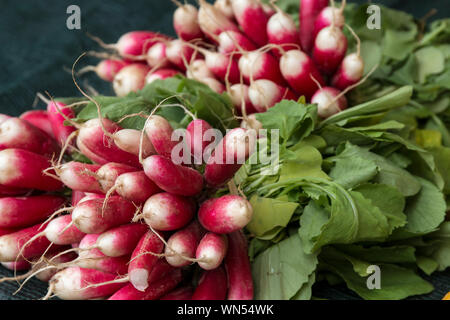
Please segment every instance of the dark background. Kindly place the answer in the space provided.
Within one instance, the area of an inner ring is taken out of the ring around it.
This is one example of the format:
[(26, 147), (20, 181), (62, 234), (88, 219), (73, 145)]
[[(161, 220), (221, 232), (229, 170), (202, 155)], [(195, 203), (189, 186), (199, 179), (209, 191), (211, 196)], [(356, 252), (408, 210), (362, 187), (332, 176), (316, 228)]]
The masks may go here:
[[(150, 29), (174, 36), (172, 24), (172, 15), (175, 7), (170, 0), (43, 0), (39, 1), (31, 0), (0, 0), (0, 113), (17, 115), (32, 108), (36, 92), (48, 91), (56, 97), (79, 96), (67, 70), (81, 53), (90, 50), (101, 50), (98, 46), (86, 36), (87, 32), (98, 36), (108, 43), (115, 43), (120, 35), (132, 30), (141, 30)], [(371, 1), (376, 4), (381, 4), (411, 13), (417, 18), (421, 18), (434, 8), (438, 9), (438, 13), (429, 20), (450, 17), (449, 0), (430, 0), (426, 1), (408, 0)], [(27, 285), (18, 296), (11, 295), (17, 287), (16, 283), (0, 283), (0, 299), (37, 299), (45, 294), (47, 285), (34, 280)], [(341, 286), (330, 288), (319, 283), (315, 288), (315, 294), (323, 298), (346, 299), (356, 299), (355, 295)], [(450, 288), (450, 277), (448, 273), (435, 274), (431, 280), (437, 289), (430, 295), (414, 298), (425, 299), (441, 299)], [(77, 4), (81, 9), (81, 30), (68, 30), (66, 26), (67, 6)], [(92, 74), (84, 77), (80, 84), (88, 84), (102, 94), (112, 94), (111, 85), (101, 81)], [(78, 65), (96, 64), (96, 60), (86, 57)], [(11, 273), (0, 267), (0, 275)], [(368, 1), (349, 1), (348, 2), (364, 3)], [(41, 102), (37, 108), (45, 107)]]

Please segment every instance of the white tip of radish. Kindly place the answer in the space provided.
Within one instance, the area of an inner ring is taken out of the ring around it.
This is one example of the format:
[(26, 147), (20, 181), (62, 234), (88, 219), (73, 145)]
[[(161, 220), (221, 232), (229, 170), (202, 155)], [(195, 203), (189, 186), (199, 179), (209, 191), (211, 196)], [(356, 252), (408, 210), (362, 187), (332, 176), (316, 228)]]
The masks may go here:
[(11, 262), (15, 261), (18, 253), (16, 240), (11, 237), (6, 236), (2, 236), (1, 238), (0, 236), (0, 261), (5, 262)]
[(226, 152), (235, 155), (238, 164), (243, 164), (245, 161), (255, 150), (257, 137), (256, 132), (246, 130), (242, 128), (237, 128), (228, 132), (226, 136)]
[(113, 83), (113, 87), (115, 92), (117, 96), (122, 97), (127, 95), (131, 92), (135, 92), (142, 89), (145, 85), (145, 80), (147, 73), (151, 70), (148, 66), (141, 64), (133, 64), (123, 68), (119, 72), (115, 77)]
[(261, 52), (257, 51), (253, 51), (242, 55), (238, 62), (239, 68), (239, 69), (243, 74), (244, 75), (250, 77), (253, 73), (253, 77), (257, 78), (258, 74), (259, 73), (255, 73), (254, 70), (262, 70), (264, 62), (263, 55)]
[[(139, 155), (139, 151), (141, 138), (141, 131), (136, 130), (132, 129), (124, 129), (117, 131), (114, 135), (114, 141), (119, 148), (125, 151), (135, 155)], [(146, 135), (144, 133), (142, 144), (142, 154), (144, 158), (156, 153), (155, 149)]]
[(234, 14), (232, 6), (232, 0), (216, 0), (214, 4), (214, 7), (220, 11), (223, 15), (230, 19), (234, 19)]
[(188, 78), (193, 79), (200, 80), (206, 78), (214, 78), (214, 74), (210, 71), (206, 64), (205, 60), (199, 59), (194, 61), (190, 64), (190, 65), (186, 73)]
[(271, 16), (269, 20), (267, 25), (267, 29), (273, 36), (280, 35), (280, 38), (284, 36), (285, 32), (288, 32), (297, 31), (297, 27), (293, 19), (282, 11), (280, 11)]
[(226, 90), (224, 85), (221, 82), (214, 78), (205, 78), (203, 79), (199, 79), (200, 81), (201, 82), (208, 86), (214, 91), (217, 93), (221, 94), (222, 93)]
[(13, 181), (18, 178), (19, 178), (21, 174), (20, 170), (17, 170), (15, 163), (21, 160), (16, 159), (16, 154), (14, 149), (7, 149), (0, 152), (0, 173), (1, 171), (0, 178), (0, 184), (5, 184), (3, 183)]
[(211, 36), (217, 35), (221, 32), (227, 30), (238, 30), (237, 26), (219, 10), (213, 6), (202, 0), (200, 3), (200, 8), (198, 14), (198, 20), (201, 30), (206, 34)]
[(148, 288), (148, 278), (149, 274), (147, 270), (143, 269), (133, 269), (129, 274), (130, 281), (136, 289), (143, 292), (144, 291)]
[(342, 63), (342, 67), (344, 71), (346, 76), (350, 79), (355, 81), (359, 81), (362, 77), (364, 73), (364, 62), (361, 57), (356, 54), (357, 53), (353, 53), (345, 57)]
[(230, 91), (229, 94), (233, 104), (237, 107), (241, 107), (242, 101), (248, 101), (248, 96), (249, 88), (247, 85), (243, 84), (235, 84), (230, 87)]
[(246, 199), (242, 198), (236, 198), (236, 199), (227, 204), (227, 212), (232, 213), (228, 216), (232, 222), (232, 224), (238, 227), (243, 228), (251, 221), (253, 214), (253, 209), (250, 203)]
[(187, 253), (186, 246), (181, 243), (181, 240), (175, 239), (177, 240), (172, 241), (171, 242), (169, 238), (169, 247), (173, 249), (173, 251), (166, 246), (165, 253), (166, 257), (165, 257), (167, 262), (172, 266), (175, 267), (182, 267), (192, 263), (182, 257), (186, 257), (193, 258), (192, 253), (188, 252)]
[(169, 63), (166, 57), (166, 46), (163, 42), (159, 42), (150, 47), (147, 53), (146, 58), (147, 63), (151, 68), (158, 66), (158, 68), (162, 68), (166, 67), (170, 64)]
[(202, 34), (198, 22), (198, 12), (197, 8), (190, 4), (186, 4), (177, 8), (174, 13), (173, 19), (175, 28), (178, 34), (184, 39), (184, 35), (191, 35)]
[(280, 69), (284, 77), (295, 77), (302, 74), (304, 71), (304, 67), (308, 62), (310, 58), (303, 52), (299, 50), (290, 50), (283, 55), (280, 60)]
[(280, 90), (279, 86), (272, 81), (263, 79), (255, 81), (251, 84), (249, 90), (249, 97), (254, 107), (260, 112), (265, 112), (271, 107), (279, 100), (280, 94)]
[[(333, 17), (334, 19), (335, 27), (342, 28), (345, 24), (345, 18), (343, 14), (341, 12), (339, 8), (327, 7), (326, 8), (322, 10), (322, 11), (317, 19), (324, 19), (324, 23), (328, 24), (326, 25), (331, 25), (333, 21)], [(333, 16), (334, 13), (334, 18)]]
[(81, 275), (80, 268), (72, 267), (63, 270), (54, 275), (50, 282), (54, 285), (53, 289), (56, 295), (61, 299), (66, 300), (78, 300), (83, 299), (83, 290), (80, 290), (83, 285), (81, 282)]
[(335, 98), (340, 94), (340, 91), (334, 88), (330, 87), (325, 87), (318, 90), (311, 99), (311, 103), (318, 105), (318, 115), (322, 118), (327, 118), (333, 115), (338, 113), (343, 110), (347, 107), (347, 99), (343, 96), (336, 100)]
[(315, 46), (319, 49), (323, 51), (331, 50), (335, 50), (340, 53), (341, 53), (347, 49), (347, 45), (346, 38), (344, 34), (341, 29), (337, 28), (332, 28), (331, 26), (323, 28), (318, 34), (315, 41)]

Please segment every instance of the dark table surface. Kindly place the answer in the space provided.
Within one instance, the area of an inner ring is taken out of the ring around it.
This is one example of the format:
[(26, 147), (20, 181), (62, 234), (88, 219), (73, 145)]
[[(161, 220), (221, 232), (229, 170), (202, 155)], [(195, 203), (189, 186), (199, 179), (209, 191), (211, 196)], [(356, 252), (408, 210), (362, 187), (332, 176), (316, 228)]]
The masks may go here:
[[(0, 0), (0, 113), (17, 115), (32, 108), (36, 93), (47, 91), (57, 97), (79, 96), (68, 71), (77, 57), (82, 53), (89, 50), (99, 50), (98, 46), (86, 36), (87, 32), (100, 37), (106, 42), (114, 43), (120, 35), (131, 30), (149, 29), (167, 34), (174, 35), (172, 24), (172, 14), (175, 7), (170, 0), (67, 0), (29, 0), (25, 1), (9, 0)], [(421, 18), (433, 8), (439, 9), (437, 14), (429, 20), (450, 17), (450, 7), (447, 0), (430, 0), (426, 1), (408, 0), (371, 1), (377, 4), (382, 4), (414, 14), (417, 18)], [(47, 285), (36, 280), (31, 280), (18, 295), (11, 295), (17, 288), (17, 283), (0, 283), (0, 299), (38, 299), (46, 293)], [(331, 288), (320, 283), (314, 287), (314, 293), (322, 298), (343, 299), (357, 299), (356, 295), (341, 286)], [(430, 279), (436, 289), (432, 294), (414, 298), (423, 299), (441, 299), (450, 288), (450, 273), (438, 273)], [(74, 4), (81, 8), (81, 30), (70, 30), (66, 27), (67, 7)], [(81, 83), (92, 87), (102, 94), (112, 94), (111, 86), (92, 75), (84, 76)], [(97, 60), (87, 57), (81, 61), (80, 65), (94, 64)], [(12, 274), (0, 267), (0, 276)], [(37, 108), (44, 108), (42, 102)], [(348, 1), (365, 3), (366, 1)]]

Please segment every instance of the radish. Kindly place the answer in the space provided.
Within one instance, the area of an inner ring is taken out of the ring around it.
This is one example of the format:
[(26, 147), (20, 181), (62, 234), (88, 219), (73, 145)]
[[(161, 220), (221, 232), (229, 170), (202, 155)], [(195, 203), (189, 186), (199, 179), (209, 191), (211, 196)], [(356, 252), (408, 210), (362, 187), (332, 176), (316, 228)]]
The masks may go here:
[(60, 149), (56, 141), (43, 131), (26, 121), (19, 118), (10, 118), (0, 124), (0, 150), (11, 148), (23, 149), (50, 157), (59, 153)]
[(31, 110), (21, 114), (20, 119), (24, 120), (30, 123), (44, 132), (54, 139), (54, 134), (52, 128), (51, 123), (49, 119), (49, 115), (47, 111), (43, 110)]
[(11, 116), (5, 114), (1, 114), (0, 112), (0, 124), (7, 120), (11, 118)]
[(257, 46), (249, 39), (245, 35), (238, 31), (225, 31), (220, 33), (218, 37), (218, 52), (229, 55), (229, 54), (234, 53), (234, 57), (237, 59), (240, 57), (242, 52), (247, 51), (253, 51), (257, 49)]
[(227, 195), (219, 198), (207, 200), (200, 207), (198, 214), (199, 221), (206, 230), (221, 234), (227, 234), (243, 228), (250, 222), (253, 214), (253, 210), (251, 204), (245, 199), (236, 195)]
[[(122, 150), (137, 156), (139, 156), (139, 151), (141, 136), (141, 131), (132, 129), (123, 129), (114, 133), (113, 137), (114, 141), (118, 147)], [(142, 150), (142, 156), (145, 158), (156, 153), (155, 149), (146, 135), (144, 133), (143, 137)]]
[(314, 27), (316, 19), (319, 14), (324, 8), (328, 6), (329, 0), (302, 0), (300, 3), (300, 10), (299, 14), (300, 22), (300, 38), (301, 44), (303, 51), (309, 53), (313, 47), (314, 41)]
[(111, 229), (99, 235), (96, 242), (96, 246), (101, 252), (107, 256), (112, 257), (118, 257), (131, 254), (136, 247), (142, 236), (147, 232), (148, 228), (145, 224), (133, 223), (120, 226), (116, 228)]
[(79, 191), (72, 190), (71, 202), (72, 206), (76, 206), (80, 201), (81, 200), (86, 196), (86, 193)]
[(161, 240), (159, 235), (152, 231), (147, 231), (141, 238), (133, 252), (130, 260), (128, 271), (129, 280), (134, 287), (139, 291), (143, 291), (147, 289), (149, 284), (149, 278), (156, 263), (157, 263), (158, 259), (156, 255), (161, 254), (164, 248), (164, 244)]
[(170, 292), (160, 298), (160, 300), (191, 300), (192, 298), (193, 292), (193, 288), (191, 287), (181, 287)]
[(318, 33), (314, 43), (313, 54), (313, 59), (318, 68), (323, 72), (327, 74), (333, 74), (341, 63), (347, 50), (347, 39), (342, 30), (334, 25), (324, 28)]
[(142, 216), (147, 224), (153, 229), (163, 231), (172, 231), (177, 230), (185, 226), (193, 218), (196, 208), (195, 204), (191, 199), (168, 193), (159, 193), (150, 197), (145, 203)]
[(204, 120), (200, 119), (196, 119), (189, 123), (186, 129), (186, 143), (194, 160), (194, 164), (203, 164), (203, 157), (205, 149), (213, 142), (205, 140), (205, 135), (209, 130), (213, 129), (209, 123)]
[(224, 15), (220, 10), (209, 4), (204, 0), (199, 0), (200, 8), (198, 14), (198, 20), (200, 28), (203, 32), (206, 35), (213, 40), (216, 40), (218, 35), (224, 31), (239, 31), (238, 26), (231, 20)]
[(53, 134), (60, 145), (64, 145), (70, 134), (76, 130), (74, 126), (65, 126), (65, 117), (70, 119), (75, 117), (75, 112), (71, 108), (64, 104), (60, 102), (56, 102), (52, 101), (52, 102), (47, 103), (47, 110), (49, 118), (52, 128)]
[(157, 80), (162, 80), (173, 77), (181, 73), (178, 70), (166, 68), (167, 69), (160, 69), (153, 72), (149, 72), (146, 77), (146, 83), (149, 84)]
[(277, 84), (272, 81), (264, 79), (260, 79), (255, 81), (250, 85), (248, 93), (251, 103), (258, 112), (264, 112), (279, 102), (284, 99), (291, 100), (296, 100), (296, 96), (289, 88), (283, 87)]
[(89, 257), (78, 258), (71, 262), (61, 265), (62, 267), (66, 267), (77, 266), (82, 268), (93, 269), (104, 272), (121, 275), (126, 275), (128, 270), (129, 256), (113, 257), (109, 257), (105, 256), (101, 257), (94, 256), (93, 258)]
[(1, 185), (0, 186), (0, 197), (9, 196), (16, 196), (23, 195), (30, 192), (30, 190), (28, 189), (20, 188), (8, 187)]
[(191, 264), (195, 256), (196, 250), (199, 242), (203, 235), (203, 231), (201, 227), (197, 221), (194, 221), (182, 230), (178, 231), (171, 236), (168, 240), (165, 249), (165, 256), (166, 260), (171, 266), (176, 267), (182, 267)]
[(149, 49), (146, 55), (146, 61), (148, 65), (152, 68), (163, 68), (167, 67), (171, 64), (170, 63), (167, 58), (166, 53), (166, 44), (163, 42), (157, 42), (150, 48)]
[(243, 108), (245, 102), (245, 112), (247, 115), (252, 114), (257, 112), (256, 108), (252, 105), (249, 95), (249, 86), (245, 84), (236, 84), (231, 86), (228, 92), (238, 114), (243, 114)]
[(194, 53), (194, 49), (181, 40), (177, 39), (167, 42), (166, 46), (166, 55), (169, 61), (179, 69), (185, 71), (187, 66), (190, 62)]
[(192, 296), (192, 300), (225, 300), (227, 296), (227, 277), (225, 272), (222, 267), (221, 267), (211, 271), (204, 271), (194, 292)]
[(267, 33), (266, 29), (268, 21), (268, 18), (259, 0), (240, 0), (236, 1), (232, 1), (232, 6), (235, 17), (245, 34), (255, 43), (259, 46), (264, 46), (268, 41)]
[(105, 297), (109, 296), (125, 285), (122, 283), (113, 283), (101, 285), (96, 287), (89, 285), (96, 284), (100, 284), (111, 281), (117, 278), (115, 274), (103, 272), (93, 269), (86, 269), (78, 267), (69, 267), (55, 274), (49, 283), (49, 292), (48, 296), (53, 293), (63, 300), (84, 300)]
[(335, 8), (332, 6), (325, 7), (319, 14), (316, 19), (314, 27), (314, 32), (313, 37), (315, 39), (320, 31), (324, 28), (332, 25), (334, 19), (334, 25), (338, 28), (342, 28), (345, 24), (345, 18), (343, 13), (345, 6), (345, 0), (342, 3), (341, 8)]
[(310, 57), (300, 50), (289, 50), (282, 55), (280, 62), (280, 69), (283, 76), (289, 84), (297, 93), (305, 96), (309, 100), (316, 91), (317, 89), (317, 85), (313, 79), (315, 79), (322, 85), (326, 84), (323, 79), (313, 61)]
[(249, 260), (247, 248), (247, 240), (242, 231), (236, 231), (228, 235), (229, 249), (225, 260), (225, 264), (228, 281), (228, 291), (227, 300), (253, 300), (253, 285), (250, 262)]
[(262, 3), (262, 7), (267, 17), (269, 18), (275, 14), (276, 12), (276, 11), (273, 7), (273, 5), (265, 4), (267, 3)]
[(117, 146), (113, 140), (114, 134), (122, 128), (110, 120), (103, 118), (102, 120), (98, 119), (91, 119), (84, 123), (79, 132), (77, 139), (77, 144), (78, 146), (82, 145), (93, 153), (102, 158), (108, 160), (108, 162), (113, 162), (127, 164), (137, 168), (141, 167), (137, 156), (124, 151), (117, 147)]
[(8, 235), (9, 234), (19, 231), (19, 229), (15, 228), (4, 228), (0, 227), (0, 236)]
[(37, 238), (33, 241), (25, 245), (32, 238), (39, 233), (39, 229), (44, 225), (38, 224), (10, 234), (4, 235), (0, 237), (0, 262), (11, 262), (21, 258), (29, 260), (30, 259), (42, 255), (51, 244), (45, 236), (43, 235)]
[(135, 172), (139, 170), (137, 168), (124, 164), (111, 162), (104, 165), (98, 169), (96, 173), (96, 177), (99, 182), (102, 189), (105, 193), (109, 191), (115, 185), (117, 178), (121, 175), (125, 173)]
[(71, 189), (77, 191), (87, 192), (94, 193), (103, 193), (103, 190), (99, 182), (98, 183), (96, 172), (101, 168), (99, 165), (87, 164), (79, 162), (72, 161), (66, 163), (55, 169), (62, 182)]
[(44, 191), (57, 191), (62, 189), (63, 185), (60, 181), (55, 179), (54, 170), (48, 170), (48, 173), (53, 176), (44, 175), (43, 171), (48, 169), (50, 163), (48, 159), (42, 156), (26, 150), (18, 149), (7, 149), (0, 152), (0, 184), (6, 187), (36, 189)]
[(82, 232), (72, 223), (72, 219), (71, 215), (65, 215), (56, 218), (50, 221), (42, 233), (46, 236), (49, 241), (55, 244), (60, 245), (68, 245), (79, 242), (87, 235)]
[(96, 73), (98, 77), (105, 81), (112, 82), (119, 71), (126, 66), (131, 63), (128, 61), (116, 59), (105, 59), (100, 62), (97, 66), (87, 66), (79, 70), (77, 74), (80, 75), (92, 71)]
[(226, 255), (227, 249), (228, 244), (226, 236), (213, 233), (207, 233), (201, 240), (197, 248), (196, 253), (196, 258), (200, 267), (205, 270), (212, 270), (218, 268), (221, 264)]
[[(18, 271), (25, 271), (30, 269), (31, 267), (31, 263), (26, 260), (17, 260), (19, 261), (9, 262), (1, 262), (1, 265), (7, 269), (15, 272)], [(4, 278), (0, 278), (0, 283), (5, 281)]]
[(77, 146), (81, 153), (95, 164), (102, 165), (109, 163), (110, 161), (103, 158), (99, 156), (86, 147), (84, 143), (82, 141), (78, 140), (76, 143)]
[(203, 83), (209, 87), (215, 92), (219, 94), (221, 94), (226, 91), (225, 85), (221, 83), (221, 82), (214, 78), (205, 78), (203, 79), (199, 79), (198, 81)]
[(39, 196), (21, 197), (8, 197), (0, 198), (0, 228), (6, 228), (27, 227), (42, 221), (52, 213), (63, 205), (65, 201), (63, 197), (48, 195), (37, 195)]
[(147, 65), (136, 63), (124, 67), (118, 72), (114, 78), (113, 82), (113, 86), (115, 94), (120, 97), (123, 97), (127, 95), (132, 92), (136, 92), (143, 89), (146, 83), (145, 79), (147, 74), (149, 73), (150, 69)]
[(140, 291), (134, 288), (132, 284), (128, 284), (111, 296), (108, 300), (155, 300), (174, 289), (182, 280), (182, 274), (180, 269), (173, 271), (169, 274), (158, 280), (154, 282), (147, 287), (145, 291)]
[(112, 228), (131, 221), (136, 210), (135, 206), (130, 202), (118, 196), (111, 196), (104, 206), (103, 199), (96, 199), (88, 200), (78, 204), (72, 212), (72, 219), (76, 227), (81, 231), (89, 234), (100, 233)]
[(190, 64), (187, 69), (186, 76), (190, 79), (194, 79), (200, 81), (203, 79), (208, 78), (215, 78), (214, 74), (208, 67), (205, 60), (201, 59), (197, 59)]
[(154, 155), (145, 159), (143, 163), (144, 170), (146, 174), (158, 187), (167, 192), (183, 196), (194, 196), (200, 193), (203, 188), (203, 177), (199, 172), (191, 168), (174, 164), (171, 160), (159, 155)]
[(152, 181), (146, 176), (145, 172), (141, 171), (131, 172), (125, 173), (119, 176), (116, 181), (113, 187), (108, 191), (108, 195), (115, 192), (122, 197), (134, 203), (139, 204), (143, 203), (150, 197), (156, 193), (161, 192), (161, 189)]
[(162, 156), (170, 158), (172, 153), (172, 149), (178, 144), (178, 141), (172, 141), (173, 128), (168, 121), (164, 118), (160, 116), (156, 115), (151, 115), (147, 120), (145, 126), (145, 132), (147, 136), (154, 148), (157, 153)]
[[(267, 25), (267, 30), (268, 42), (272, 44), (279, 45), (285, 50), (296, 49), (300, 48), (299, 35), (299, 31), (293, 19), (287, 14), (277, 7), (276, 13), (269, 18)], [(278, 51), (274, 51), (277, 56), (279, 55)]]
[(269, 53), (257, 50), (245, 53), (241, 56), (238, 63), (240, 72), (241, 72), (245, 81), (249, 84), (253, 80), (265, 79), (270, 80), (274, 82), (279, 85), (284, 85), (285, 81), (281, 73), (278, 61)]
[(245, 161), (254, 152), (256, 140), (256, 135), (253, 135), (254, 132), (241, 128), (236, 128), (229, 131), (215, 148), (211, 156), (208, 160), (205, 168), (204, 177), (208, 185), (215, 187), (221, 186), (230, 180)]
[(200, 28), (198, 20), (198, 12), (197, 8), (192, 5), (188, 4), (183, 5), (175, 1), (178, 7), (175, 11), (173, 17), (173, 25), (178, 37), (185, 41), (190, 41), (195, 39), (199, 39), (203, 38), (203, 34)]
[[(32, 271), (36, 278), (43, 282), (49, 282), (50, 280), (58, 271), (56, 268), (43, 269), (49, 265), (44, 261), (36, 263), (33, 267)], [(59, 255), (60, 250), (54, 252), (48, 253), (45, 256), (46, 259), (51, 261), (56, 265), (67, 263), (74, 260), (77, 256), (71, 252), (61, 255)], [(33, 270), (42, 270), (41, 271), (37, 273)]]
[(318, 108), (318, 115), (322, 118), (327, 118), (347, 108), (347, 100), (344, 95), (342, 95), (340, 91), (334, 88), (330, 87), (323, 87), (318, 90), (311, 99), (311, 103), (317, 104)]
[(232, 20), (234, 20), (234, 14), (232, 6), (232, 0), (216, 0), (214, 4), (214, 7), (218, 10), (225, 16), (229, 19)]

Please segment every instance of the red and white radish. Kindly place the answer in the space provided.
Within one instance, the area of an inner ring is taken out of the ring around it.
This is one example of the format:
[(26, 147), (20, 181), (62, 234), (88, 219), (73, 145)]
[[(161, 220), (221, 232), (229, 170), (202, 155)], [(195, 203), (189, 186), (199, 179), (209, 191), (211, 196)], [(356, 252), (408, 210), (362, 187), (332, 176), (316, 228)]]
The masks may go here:
[(143, 64), (135, 63), (124, 67), (118, 72), (114, 78), (113, 83), (114, 92), (115, 92), (117, 96), (122, 97), (127, 95), (132, 92), (136, 92), (144, 88), (146, 81), (146, 77), (150, 70), (149, 66)]
[(214, 270), (208, 271), (204, 271), (192, 296), (192, 300), (225, 300), (227, 296), (227, 277), (224, 269), (221, 267)]
[(229, 89), (228, 93), (235, 107), (238, 114), (243, 114), (243, 106), (245, 102), (245, 114), (249, 115), (257, 112), (256, 108), (252, 105), (249, 95), (249, 86), (245, 84), (234, 84)]
[(183, 71), (186, 71), (186, 66), (190, 64), (192, 57), (194, 54), (194, 49), (188, 45), (183, 41), (179, 39), (175, 39), (166, 43), (166, 55), (169, 61), (178, 68)]
[(106, 164), (99, 168), (96, 172), (96, 177), (99, 182), (102, 189), (105, 193), (109, 191), (115, 184), (116, 181), (119, 176), (125, 173), (135, 172), (139, 170), (135, 167), (124, 164), (111, 162)]
[(245, 81), (249, 84), (253, 80), (265, 79), (270, 80), (274, 82), (279, 85), (284, 85), (285, 81), (280, 71), (280, 67), (278, 61), (270, 53), (256, 50), (257, 51), (253, 51), (245, 53), (241, 56), (238, 63), (240, 72), (241, 72)]
[(342, 28), (345, 24), (345, 18), (343, 14), (343, 10), (345, 6), (344, 1), (341, 8), (336, 8), (329, 6), (323, 9), (319, 14), (316, 19), (314, 27), (314, 40), (320, 31), (324, 28), (330, 26), (334, 23), (337, 28)]
[(240, 26), (246, 35), (255, 43), (259, 46), (264, 46), (268, 41), (267, 33), (266, 29), (268, 21), (268, 18), (259, 0), (240, 0), (238, 1), (232, 1), (232, 6), (234, 15)]
[(69, 107), (63, 103), (54, 101), (47, 104), (47, 110), (49, 118), (55, 138), (62, 146), (71, 134), (77, 129), (72, 126), (65, 126), (65, 117), (70, 119), (75, 117), (75, 112)]
[(170, 158), (172, 154), (172, 150), (178, 143), (178, 141), (172, 141), (172, 135), (174, 130), (168, 121), (164, 118), (160, 116), (156, 115), (151, 115), (147, 120), (145, 126), (145, 132), (147, 136), (154, 148), (157, 153), (162, 156)]
[(62, 182), (71, 189), (77, 191), (92, 193), (103, 193), (103, 190), (98, 180), (96, 175), (97, 171), (101, 168), (99, 165), (88, 164), (79, 162), (72, 161), (64, 164), (55, 169)]
[(195, 39), (199, 39), (203, 38), (203, 34), (200, 28), (198, 18), (198, 9), (192, 5), (188, 4), (183, 5), (176, 2), (178, 6), (174, 13), (173, 18), (173, 24), (175, 31), (180, 38), (185, 41), (190, 41)]
[(217, 9), (225, 16), (229, 19), (232, 20), (234, 20), (234, 14), (232, 6), (232, 0), (216, 0), (214, 3), (214, 7)]
[(264, 112), (279, 102), (284, 99), (289, 100), (296, 100), (296, 96), (289, 88), (283, 87), (270, 80), (262, 79), (254, 81), (250, 86), (248, 93), (251, 104), (258, 112)]
[[(13, 271), (25, 271), (30, 269), (31, 268), (31, 264), (29, 261), (25, 260), (17, 260), (19, 261), (7, 262), (1, 262), (1, 265), (7, 269)], [(0, 283), (4, 281), (6, 280), (4, 278), (0, 278)]]
[(226, 91), (226, 89), (225, 85), (215, 78), (206, 78), (202, 79), (199, 79), (198, 81), (203, 83), (209, 87), (209, 88), (215, 92), (220, 94)]
[(166, 231), (170, 231), (177, 230), (187, 225), (194, 215), (196, 207), (194, 202), (191, 199), (169, 193), (159, 193), (150, 197), (145, 203), (142, 216), (147, 224), (155, 230)]
[(80, 75), (85, 73), (91, 71), (95, 72), (98, 76), (100, 78), (105, 81), (112, 82), (119, 71), (126, 66), (131, 63), (128, 61), (116, 59), (105, 59), (95, 66), (87, 66), (79, 70), (77, 74)]
[(302, 0), (300, 3), (299, 13), (300, 23), (300, 38), (301, 44), (303, 51), (309, 53), (313, 47), (314, 41), (314, 27), (317, 17), (324, 8), (328, 6), (329, 0)]
[(107, 256), (112, 257), (118, 257), (122, 256), (129, 255), (133, 252), (143, 235), (147, 232), (148, 228), (145, 224), (135, 223), (130, 224), (126, 224), (109, 230), (99, 235), (96, 242), (96, 246), (101, 252)]
[(337, 69), (345, 56), (347, 49), (347, 39), (342, 30), (333, 25), (324, 28), (318, 33), (314, 43), (313, 54), (313, 60), (319, 69), (326, 74), (333, 74)]
[(166, 53), (166, 44), (163, 42), (157, 42), (150, 48), (149, 49), (146, 55), (146, 61), (148, 65), (152, 68), (163, 68), (167, 67), (171, 64), (170, 63), (167, 58)]
[(60, 245), (68, 245), (79, 242), (87, 235), (83, 232), (82, 232), (72, 223), (72, 219), (71, 215), (65, 215), (56, 218), (50, 221), (42, 233), (46, 236), (49, 241), (55, 244)]
[(198, 20), (200, 28), (203, 32), (206, 35), (213, 40), (217, 39), (217, 36), (224, 31), (239, 31), (238, 27), (233, 21), (228, 18), (218, 9), (204, 0), (199, 0), (200, 8), (198, 14)]
[(119, 176), (116, 180), (114, 186), (110, 189), (108, 193), (115, 192), (123, 198), (131, 201), (136, 204), (140, 204), (144, 203), (147, 199), (156, 193), (161, 192), (161, 189), (152, 181), (151, 181), (143, 171), (133, 172), (125, 173)]
[[(299, 35), (299, 31), (293, 19), (287, 14), (278, 8), (277, 7), (277, 12), (271, 16), (267, 24), (267, 34), (269, 43), (281, 46), (285, 50), (296, 49), (300, 49)], [(280, 55), (277, 50), (273, 50), (275, 54)]]
[(207, 233), (201, 240), (197, 248), (196, 253), (196, 258), (198, 264), (202, 269), (207, 270), (212, 270), (218, 268), (221, 264), (226, 255), (228, 246), (227, 237), (223, 235), (219, 235), (214, 233)]
[(204, 120), (200, 119), (194, 120), (187, 126), (185, 139), (187, 145), (194, 160), (194, 164), (203, 164), (203, 156), (206, 149), (212, 142), (207, 140), (206, 135), (209, 130), (213, 129), (209, 123)]
[(199, 172), (191, 168), (175, 164), (169, 159), (158, 155), (154, 155), (145, 159), (143, 163), (144, 170), (146, 174), (158, 187), (167, 192), (183, 196), (194, 196), (200, 193), (203, 188), (203, 177)]
[(48, 112), (44, 110), (32, 110), (24, 113), (20, 115), (20, 119), (24, 120), (30, 123), (36, 127), (40, 129), (49, 135), (50, 137), (55, 138), (54, 135)]
[(318, 115), (322, 118), (327, 118), (347, 108), (347, 100), (344, 95), (342, 95), (340, 91), (332, 87), (323, 87), (317, 91), (311, 99), (311, 103), (317, 104), (318, 108)]
[(194, 79), (200, 81), (203, 79), (208, 78), (215, 78), (214, 74), (208, 67), (205, 60), (201, 59), (196, 59), (198, 60), (195, 60), (188, 66), (186, 74), (187, 78), (192, 79)]
[[(142, 131), (131, 129), (122, 129), (113, 134), (113, 138), (117, 146), (122, 150), (137, 156), (139, 156), (140, 143)], [(143, 134), (142, 147), (142, 156), (145, 158), (156, 153), (156, 152), (152, 144), (148, 138), (147, 135)]]
[(162, 80), (176, 76), (177, 75), (181, 73), (178, 70), (166, 68), (164, 69), (160, 69), (153, 72), (149, 72), (146, 77), (146, 83), (149, 84), (157, 80)]
[(229, 55), (229, 54), (234, 53), (234, 57), (237, 59), (240, 57), (242, 52), (249, 51), (253, 51), (257, 49), (257, 46), (249, 39), (245, 35), (238, 31), (225, 31), (220, 33), (218, 37), (218, 52)]

